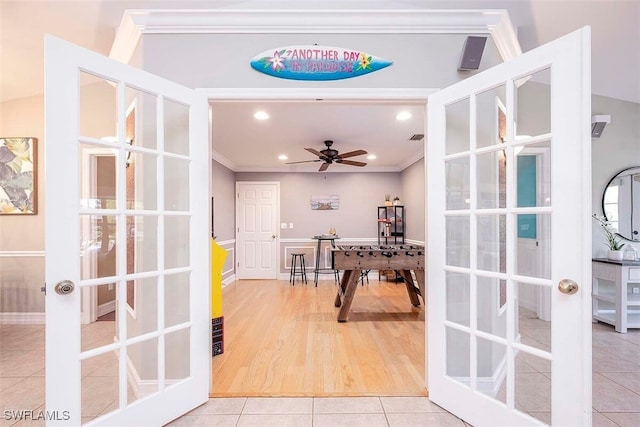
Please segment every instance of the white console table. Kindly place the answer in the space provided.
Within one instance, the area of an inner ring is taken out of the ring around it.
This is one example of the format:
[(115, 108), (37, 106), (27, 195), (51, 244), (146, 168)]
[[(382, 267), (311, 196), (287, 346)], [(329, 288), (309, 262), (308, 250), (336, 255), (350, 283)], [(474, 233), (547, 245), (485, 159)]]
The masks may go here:
[(618, 261), (597, 258), (592, 260), (592, 266), (593, 288), (592, 292), (593, 300), (593, 319), (609, 324), (614, 325), (617, 332), (626, 333), (628, 328), (640, 328), (640, 261)]

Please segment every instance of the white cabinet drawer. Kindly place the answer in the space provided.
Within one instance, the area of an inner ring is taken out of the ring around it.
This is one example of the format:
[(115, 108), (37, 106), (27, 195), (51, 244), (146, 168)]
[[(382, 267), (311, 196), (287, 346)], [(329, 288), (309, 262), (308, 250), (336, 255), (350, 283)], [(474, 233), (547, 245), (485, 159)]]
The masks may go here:
[[(592, 273), (593, 277), (601, 279), (615, 281), (616, 279), (616, 274), (619, 270), (621, 268), (617, 265), (599, 262), (592, 262)], [(640, 268), (638, 272), (640, 275)]]
[(633, 281), (640, 281), (640, 268), (629, 268), (629, 275), (628, 280)]

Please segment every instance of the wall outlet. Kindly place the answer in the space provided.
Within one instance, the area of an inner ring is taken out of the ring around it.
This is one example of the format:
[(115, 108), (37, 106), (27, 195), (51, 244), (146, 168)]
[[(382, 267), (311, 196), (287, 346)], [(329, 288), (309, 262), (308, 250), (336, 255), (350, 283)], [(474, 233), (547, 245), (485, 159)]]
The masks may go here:
[(285, 222), (281, 223), (281, 229), (287, 229), (287, 223), (283, 223)]
[(632, 294), (640, 294), (640, 287), (633, 287), (632, 290)]

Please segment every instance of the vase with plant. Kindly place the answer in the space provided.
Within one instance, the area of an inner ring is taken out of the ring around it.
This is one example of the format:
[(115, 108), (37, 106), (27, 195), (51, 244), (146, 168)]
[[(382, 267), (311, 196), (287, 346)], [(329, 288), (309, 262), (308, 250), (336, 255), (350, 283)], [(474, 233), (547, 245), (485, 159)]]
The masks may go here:
[(393, 200), (393, 205), (395, 206), (400, 205), (400, 199), (397, 195)]
[(384, 205), (387, 206), (392, 206), (391, 198), (390, 194), (385, 194), (385, 200)]
[(593, 213), (593, 218), (599, 223), (603, 230), (607, 241), (606, 243), (609, 250), (607, 256), (609, 259), (616, 260), (623, 260), (623, 253), (621, 250), (625, 245), (617, 235), (611, 230), (611, 226), (608, 220), (604, 217), (600, 217)]

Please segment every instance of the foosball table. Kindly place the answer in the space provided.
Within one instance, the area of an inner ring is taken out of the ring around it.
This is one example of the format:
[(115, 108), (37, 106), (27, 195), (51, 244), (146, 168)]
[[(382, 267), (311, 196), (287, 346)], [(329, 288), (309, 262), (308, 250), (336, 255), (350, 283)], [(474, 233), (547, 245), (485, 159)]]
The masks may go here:
[(403, 245), (395, 246), (370, 246), (337, 246), (332, 251), (334, 265), (335, 269), (344, 271), (335, 300), (335, 306), (340, 308), (338, 315), (338, 322), (346, 322), (362, 271), (373, 270), (395, 270), (404, 281), (412, 306), (420, 306), (419, 295), (425, 303), (425, 246)]

